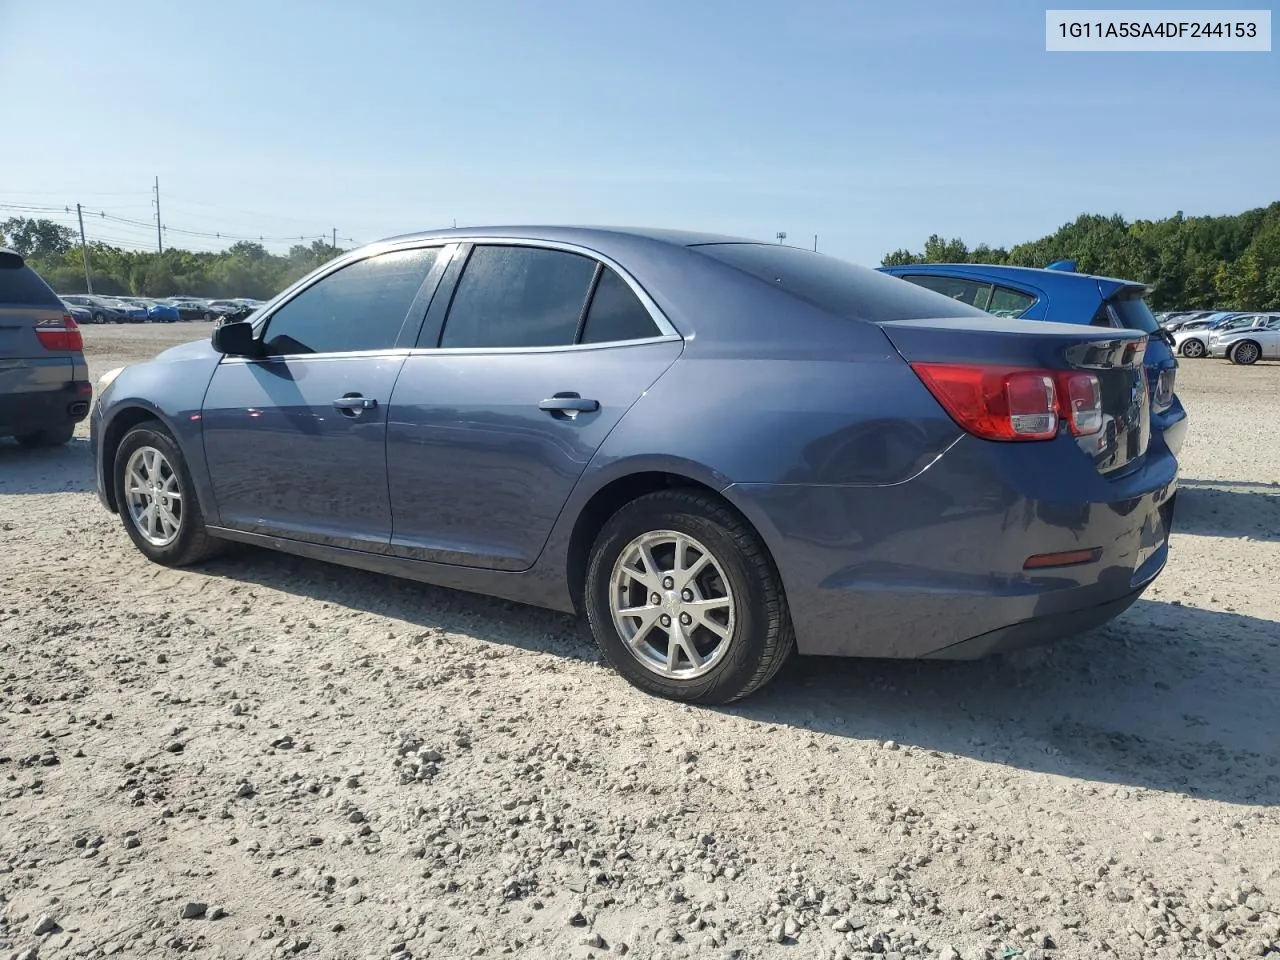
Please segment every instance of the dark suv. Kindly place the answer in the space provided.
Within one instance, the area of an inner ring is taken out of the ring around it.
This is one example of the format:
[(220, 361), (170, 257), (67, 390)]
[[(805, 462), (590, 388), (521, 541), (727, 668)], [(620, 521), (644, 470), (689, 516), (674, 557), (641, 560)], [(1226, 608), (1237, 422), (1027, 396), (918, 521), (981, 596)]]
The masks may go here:
[(0, 247), (0, 437), (12, 436), (25, 446), (35, 447), (60, 445), (70, 440), (77, 423), (88, 415), (93, 388), (89, 380), (80, 329), (52, 289), (12, 250)]

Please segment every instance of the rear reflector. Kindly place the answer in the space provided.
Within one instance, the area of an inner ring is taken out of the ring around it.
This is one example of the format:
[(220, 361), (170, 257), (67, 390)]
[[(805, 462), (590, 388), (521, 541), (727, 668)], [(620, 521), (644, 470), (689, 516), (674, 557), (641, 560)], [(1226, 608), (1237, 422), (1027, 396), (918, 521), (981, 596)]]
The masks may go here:
[(1024, 564), (1024, 569), (1042, 569), (1056, 567), (1071, 566), (1095, 562), (1101, 557), (1101, 548), (1090, 549), (1029, 556)]
[(1006, 441), (1046, 440), (1057, 436), (1059, 421), (1065, 422), (1073, 435), (1080, 436), (1099, 432), (1103, 422), (1101, 390), (1097, 377), (1089, 373), (971, 364), (913, 363), (912, 368), (951, 417), (968, 432), (984, 439)]
[(79, 351), (83, 349), (82, 334), (74, 319), (69, 315), (65, 315), (59, 320), (44, 320), (37, 322), (35, 329), (39, 341), (45, 349), (55, 351)]

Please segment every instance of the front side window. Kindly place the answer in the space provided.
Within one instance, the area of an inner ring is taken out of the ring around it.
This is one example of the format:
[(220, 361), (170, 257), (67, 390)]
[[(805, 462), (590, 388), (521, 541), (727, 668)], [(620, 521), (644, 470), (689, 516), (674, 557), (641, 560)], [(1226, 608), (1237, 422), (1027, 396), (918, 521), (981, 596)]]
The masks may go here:
[(263, 339), (268, 355), (288, 355), (393, 349), (410, 306), (439, 253), (437, 247), (386, 253), (355, 262), (326, 276), (287, 302), (269, 318)]
[(953, 299), (982, 310), (987, 310), (992, 295), (992, 285), (986, 282), (934, 275), (909, 275), (902, 278)]
[(563, 251), (516, 245), (479, 245), (471, 252), (450, 307), (439, 346), (446, 348), (511, 348), (573, 345), (597, 264), (590, 258)]

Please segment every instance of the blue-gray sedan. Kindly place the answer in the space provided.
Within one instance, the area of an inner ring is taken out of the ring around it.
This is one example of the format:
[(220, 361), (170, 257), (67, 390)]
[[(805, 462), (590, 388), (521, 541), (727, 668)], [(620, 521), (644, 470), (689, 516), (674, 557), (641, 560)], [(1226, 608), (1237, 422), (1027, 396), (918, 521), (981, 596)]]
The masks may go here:
[(228, 539), (585, 615), (606, 658), (634, 684), (658, 695), (705, 703), (735, 700), (766, 684), (791, 653), (855, 656), (971, 658), (1080, 631), (1112, 619), (1136, 599), (1166, 564), (1177, 461), (1152, 428), (1141, 332), (996, 318), (917, 285), (791, 246), (680, 232), (551, 227), (442, 231), (395, 238), (348, 253), (295, 284), (248, 319), (104, 377), (91, 420), (99, 495), (144, 555), (169, 566), (199, 562)]

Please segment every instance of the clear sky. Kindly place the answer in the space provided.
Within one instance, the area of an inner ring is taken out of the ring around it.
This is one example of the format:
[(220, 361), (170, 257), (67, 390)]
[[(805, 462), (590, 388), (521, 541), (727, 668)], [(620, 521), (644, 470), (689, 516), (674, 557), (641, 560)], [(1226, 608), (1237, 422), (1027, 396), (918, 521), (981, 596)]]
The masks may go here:
[[(804, 0), (439, 0), (209, 0), (0, 0), (0, 204), (84, 205), (146, 222), (154, 176), (160, 179), (163, 221), (169, 228), (250, 235), (329, 234), (360, 241), (435, 226), (543, 222), (642, 225), (702, 229), (768, 239), (785, 229), (790, 241), (870, 265), (897, 246), (918, 249), (931, 232), (1006, 245), (1043, 236), (1082, 212), (1120, 213), (1129, 218), (1236, 212), (1280, 199), (1280, 54), (1045, 53), (1044, 3)], [(88, 217), (88, 232), (141, 246), (155, 243), (152, 229)], [(216, 240), (170, 234), (168, 245), (219, 246)]]

